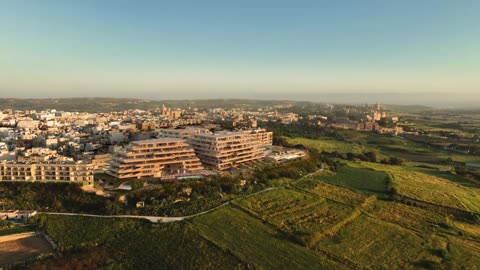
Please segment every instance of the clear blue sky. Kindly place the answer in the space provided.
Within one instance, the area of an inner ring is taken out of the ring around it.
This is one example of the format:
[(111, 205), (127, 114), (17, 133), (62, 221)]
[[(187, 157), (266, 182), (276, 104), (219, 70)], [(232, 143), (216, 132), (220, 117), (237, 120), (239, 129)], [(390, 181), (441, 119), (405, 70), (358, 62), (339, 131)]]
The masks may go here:
[(0, 5), (0, 97), (116, 96), (158, 98), (215, 97), (272, 97), (293, 94), (307, 94), (341, 92), (353, 93), (432, 92), (480, 93), (480, 1), (452, 0), (370, 1), (366, 0), (336, 1), (163, 1), (80, 0), (35, 1), (5, 0)]

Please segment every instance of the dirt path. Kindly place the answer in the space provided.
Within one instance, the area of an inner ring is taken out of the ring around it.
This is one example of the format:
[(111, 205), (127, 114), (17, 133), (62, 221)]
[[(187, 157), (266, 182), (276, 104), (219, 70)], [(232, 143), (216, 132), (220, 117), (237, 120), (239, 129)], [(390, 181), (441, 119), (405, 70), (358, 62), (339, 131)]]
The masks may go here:
[(9, 266), (14, 264), (23, 262), (28, 259), (39, 255), (43, 253), (47, 253), (53, 250), (49, 242), (42, 236), (38, 236), (33, 232), (4, 236), (0, 237), (0, 268)]

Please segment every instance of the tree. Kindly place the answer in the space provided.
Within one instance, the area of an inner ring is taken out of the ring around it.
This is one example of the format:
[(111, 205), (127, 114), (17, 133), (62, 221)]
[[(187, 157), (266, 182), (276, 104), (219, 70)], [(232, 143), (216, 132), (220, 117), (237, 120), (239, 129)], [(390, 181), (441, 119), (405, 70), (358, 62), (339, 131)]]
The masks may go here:
[(390, 157), (389, 162), (392, 165), (401, 165), (403, 164), (403, 160), (399, 158), (395, 157)]
[(371, 151), (363, 153), (368, 159), (371, 162), (377, 162), (377, 156), (375, 152)]

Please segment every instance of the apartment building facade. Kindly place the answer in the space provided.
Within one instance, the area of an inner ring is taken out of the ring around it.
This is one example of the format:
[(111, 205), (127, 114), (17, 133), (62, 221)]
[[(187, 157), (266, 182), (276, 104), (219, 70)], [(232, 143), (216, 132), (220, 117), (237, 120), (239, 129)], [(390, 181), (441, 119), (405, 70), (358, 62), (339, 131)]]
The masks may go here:
[(262, 146), (265, 146), (272, 145), (273, 141), (273, 132), (269, 131), (268, 131), (265, 129), (260, 128), (258, 129), (252, 129), (242, 130), (242, 132), (249, 134), (250, 134), (258, 140)]
[(239, 164), (260, 159), (264, 157), (264, 152), (258, 139), (250, 133), (238, 132), (220, 132), (216, 133), (196, 134), (189, 139), (190, 144), (195, 150), (195, 152), (202, 162), (203, 164), (221, 170), (239, 166)]
[(92, 164), (80, 162), (51, 162), (41, 163), (33, 162), (35, 163), (25, 162), (2, 162), (0, 165), (0, 181), (62, 181), (85, 182), (91, 185), (94, 179), (94, 169)]
[(209, 129), (205, 128), (189, 127), (190, 128), (180, 129), (161, 129), (158, 134), (158, 137), (164, 137), (177, 138), (186, 140), (194, 135), (199, 134), (210, 133)]
[(126, 148), (118, 152), (113, 156), (107, 169), (107, 173), (118, 178), (142, 178), (153, 177), (157, 178), (166, 175), (179, 174), (198, 171), (204, 169), (199, 159), (195, 154), (194, 150), (190, 147), (186, 141), (178, 138), (160, 138), (156, 139), (131, 142)]

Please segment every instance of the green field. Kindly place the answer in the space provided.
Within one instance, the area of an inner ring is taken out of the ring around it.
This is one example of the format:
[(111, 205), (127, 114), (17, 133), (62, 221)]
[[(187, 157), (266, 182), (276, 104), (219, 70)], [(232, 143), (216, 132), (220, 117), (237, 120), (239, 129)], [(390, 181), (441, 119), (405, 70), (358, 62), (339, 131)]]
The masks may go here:
[(460, 162), (480, 164), (480, 156), (468, 155), (458, 153), (445, 150), (441, 148), (431, 146), (426, 144), (388, 135), (383, 135), (371, 132), (365, 132), (353, 130), (336, 130), (345, 140), (340, 140), (329, 137), (325, 137), (317, 139), (310, 139), (298, 137), (292, 138), (287, 138), (287, 142), (291, 144), (301, 144), (308, 148), (312, 148), (320, 151), (333, 152), (337, 152), (341, 154), (350, 153), (358, 154), (365, 152), (373, 151), (377, 153), (377, 159), (381, 160), (393, 156), (407, 160), (421, 162), (437, 163), (442, 162), (450, 158), (454, 161)]
[(426, 174), (415, 169), (404, 166), (395, 166), (363, 162), (360, 166), (386, 172), (392, 176), (394, 186), (399, 194), (412, 198), (432, 203), (470, 211), (480, 211), (480, 194), (478, 188), (469, 188), (441, 177), (430, 174)]
[(101, 218), (77, 216), (58, 216), (50, 215), (42, 218), (43, 227), (46, 231), (57, 244), (62, 251), (96, 247), (108, 254), (109, 258), (109, 267), (128, 269), (228, 269), (244, 268), (245, 264), (227, 251), (219, 248), (197, 234), (187, 223), (171, 223), (155, 225), (145, 221), (128, 219)]
[(359, 205), (364, 202), (367, 197), (365, 194), (360, 193), (344, 188), (317, 180), (318, 177), (311, 177), (309, 178), (303, 179), (295, 184), (296, 187), (303, 189), (316, 194), (324, 198), (351, 206), (355, 206)]
[(238, 201), (236, 204), (255, 216), (266, 221), (281, 230), (290, 233), (301, 236), (325, 230), (332, 226), (347, 216), (353, 211), (352, 207), (328, 200), (313, 194), (290, 189), (281, 188), (279, 189), (259, 194), (250, 198)]
[(296, 138), (287, 138), (287, 142), (291, 144), (299, 144), (303, 145), (308, 148), (313, 148), (322, 151), (331, 152), (346, 153), (350, 152), (358, 154), (368, 150), (367, 148), (363, 146), (358, 144), (345, 142), (334, 139), (333, 138), (325, 137), (326, 138), (318, 139)]
[(200, 234), (220, 247), (225, 250), (229, 250), (240, 259), (246, 262), (250, 262), (255, 268), (262, 269), (342, 269), (342, 266), (291, 241), (283, 234), (240, 210), (230, 207), (224, 207), (212, 213), (194, 219), (193, 224)]
[(438, 226), (446, 226), (446, 217), (442, 214), (411, 206), (399, 203), (387, 201), (378, 201), (376, 207), (371, 213), (374, 216), (388, 222), (400, 225), (407, 228), (428, 233), (435, 231)]
[(353, 167), (347, 165), (340, 167), (336, 173), (331, 175), (324, 175), (320, 174), (317, 176), (310, 176), (314, 180), (320, 181), (361, 192), (367, 194), (373, 194), (379, 196), (385, 196), (388, 192), (388, 187), (390, 179), (386, 172), (374, 170), (369, 168)]
[(353, 222), (342, 228), (335, 236), (328, 238), (324, 238), (318, 242), (316, 249), (326, 252), (334, 254), (346, 260), (354, 262), (361, 267), (368, 267), (374, 269), (412, 269), (424, 261), (438, 262), (442, 261), (430, 251), (445, 249), (446, 243), (439, 238), (435, 237), (425, 237), (403, 228), (377, 219), (365, 216), (361, 216)]

